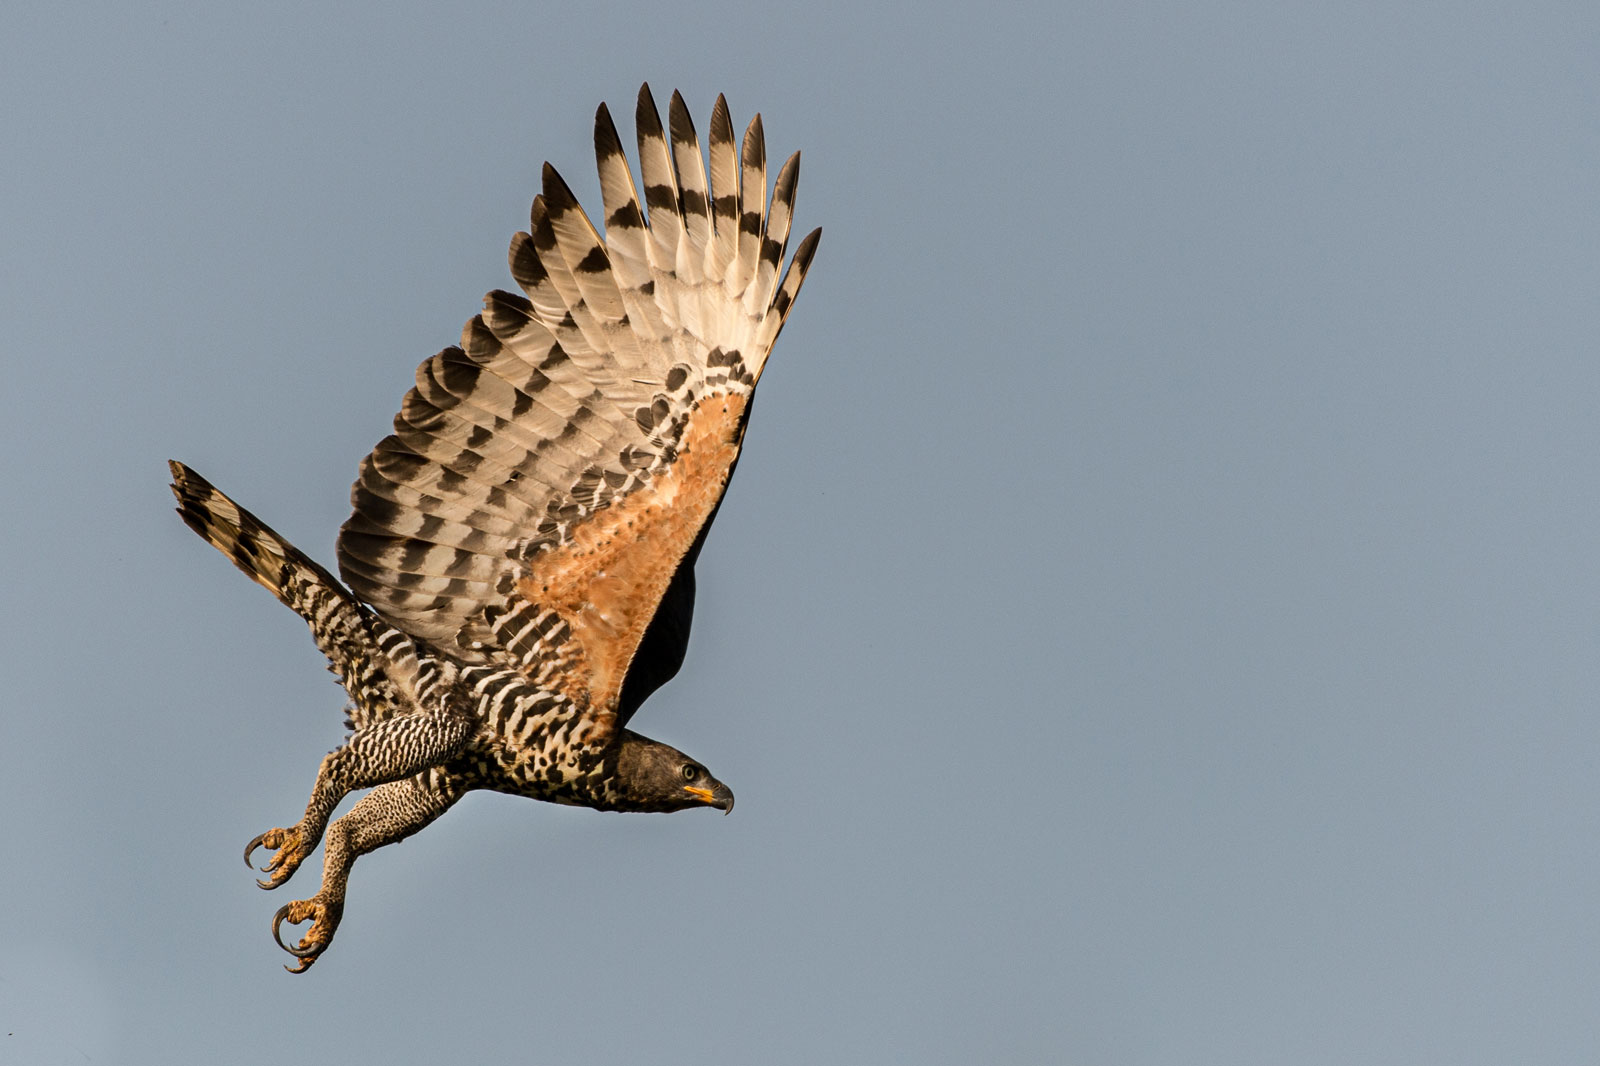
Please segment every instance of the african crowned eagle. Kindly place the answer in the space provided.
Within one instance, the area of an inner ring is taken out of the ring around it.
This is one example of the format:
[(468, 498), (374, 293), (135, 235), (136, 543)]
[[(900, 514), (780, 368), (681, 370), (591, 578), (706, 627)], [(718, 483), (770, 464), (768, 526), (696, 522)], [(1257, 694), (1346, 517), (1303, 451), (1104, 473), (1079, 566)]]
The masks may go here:
[[(715, 102), (705, 157), (682, 97), (674, 92), (665, 129), (647, 85), (635, 108), (642, 202), (610, 112), (601, 104), (594, 123), (605, 232), (592, 224), (561, 177), (546, 163), (528, 230), (512, 238), (508, 262), (521, 292), (491, 291), (454, 346), (421, 363), (390, 434), (362, 461), (337, 546), (340, 581), (182, 463), (170, 463), (180, 514), (193, 529), (304, 618), (350, 698), (350, 736), (323, 760), (302, 819), (258, 835), (244, 851), (269, 850), (262, 887), (280, 888), (326, 835), (323, 881), (317, 894), (278, 909), (272, 933), (302, 973), (327, 949), (341, 920), (349, 871), (357, 856), (417, 833), (475, 788), (604, 810), (669, 812), (695, 807), (733, 808), (733, 793), (690, 756), (626, 728), (643, 699), (675, 674), (684, 656), (694, 598), (693, 566), (739, 455), (754, 388), (811, 263), (821, 230), (807, 235), (784, 270), (798, 171), (798, 152), (779, 169), (769, 201), (763, 127), (758, 115), (737, 141), (724, 99)], [(371, 788), (347, 815), (328, 823), (341, 798)], [(313, 924), (293, 945), (279, 937), (285, 922)]]

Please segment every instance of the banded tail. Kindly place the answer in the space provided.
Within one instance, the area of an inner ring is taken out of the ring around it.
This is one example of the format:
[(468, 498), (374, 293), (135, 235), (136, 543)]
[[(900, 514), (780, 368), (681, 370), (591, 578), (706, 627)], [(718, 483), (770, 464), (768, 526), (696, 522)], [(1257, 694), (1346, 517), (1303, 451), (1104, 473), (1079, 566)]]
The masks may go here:
[(187, 466), (177, 461), (169, 461), (179, 514), (188, 526), (234, 562), (241, 570), (311, 622), (317, 607), (313, 590), (321, 589), (355, 606), (356, 601), (331, 574)]
[(353, 725), (360, 728), (397, 713), (410, 713), (416, 709), (417, 660), (415, 647), (407, 636), (382, 621), (327, 571), (184, 464), (170, 460), (179, 514), (192, 529), (233, 561), (245, 573), (305, 619), (318, 646), (354, 702), (349, 714)]

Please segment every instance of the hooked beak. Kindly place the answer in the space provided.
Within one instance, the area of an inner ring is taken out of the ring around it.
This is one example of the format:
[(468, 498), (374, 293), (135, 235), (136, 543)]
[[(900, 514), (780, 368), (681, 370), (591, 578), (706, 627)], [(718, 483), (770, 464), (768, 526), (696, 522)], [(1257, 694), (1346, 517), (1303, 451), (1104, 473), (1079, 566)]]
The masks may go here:
[(718, 782), (714, 788), (708, 788), (693, 786), (685, 786), (684, 790), (692, 795), (700, 802), (719, 809), (726, 814), (730, 812), (734, 805), (734, 796), (730, 789)]

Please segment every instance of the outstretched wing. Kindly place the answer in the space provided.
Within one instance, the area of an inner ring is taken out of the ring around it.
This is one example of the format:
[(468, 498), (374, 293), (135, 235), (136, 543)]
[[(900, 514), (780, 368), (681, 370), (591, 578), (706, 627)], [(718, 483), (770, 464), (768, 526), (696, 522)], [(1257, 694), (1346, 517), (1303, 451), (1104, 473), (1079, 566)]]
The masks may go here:
[(646, 644), (621, 710), (623, 718), (681, 662), (693, 594), (692, 558), (737, 459), (753, 387), (805, 276), (821, 230), (804, 239), (780, 280), (798, 172), (798, 152), (779, 171), (769, 210), (762, 126), (757, 115), (738, 146), (721, 96), (711, 117), (709, 175), (683, 99), (674, 92), (667, 135), (646, 85), (637, 106), (638, 142), (646, 208), (642, 208), (620, 140), (604, 104), (596, 115), (595, 138), (605, 215), (605, 235), (598, 233), (558, 174), (546, 163), (528, 231), (513, 238), (508, 258), (523, 296), (496, 290), (463, 331), (462, 342), (421, 364), (391, 434), (362, 463), (338, 546), (339, 568), (352, 589), (392, 624), (473, 661), (511, 661), (537, 683), (614, 712), (642, 640)]

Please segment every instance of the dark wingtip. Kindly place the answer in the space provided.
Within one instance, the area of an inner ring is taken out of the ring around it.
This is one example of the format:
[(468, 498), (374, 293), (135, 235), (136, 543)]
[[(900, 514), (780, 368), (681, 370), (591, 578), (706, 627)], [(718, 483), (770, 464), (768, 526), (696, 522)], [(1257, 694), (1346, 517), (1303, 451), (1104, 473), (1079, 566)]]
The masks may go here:
[(546, 204), (552, 215), (558, 216), (567, 212), (581, 209), (576, 198), (565, 181), (553, 165), (545, 162), (542, 172), (543, 194)]
[(822, 227), (817, 227), (806, 236), (796, 250), (793, 260), (803, 271), (808, 267), (814, 255), (819, 242), (822, 231)]
[(698, 140), (690, 111), (679, 90), (674, 90), (669, 106), (668, 125), (671, 140), (674, 146), (682, 144), (697, 144)]
[(613, 155), (623, 155), (622, 144), (613, 119), (606, 104), (602, 101), (596, 112), (594, 126), (594, 141), (597, 157), (603, 159)]
[(647, 81), (641, 87), (636, 105), (636, 128), (641, 136), (664, 132), (660, 121), (659, 112)]

